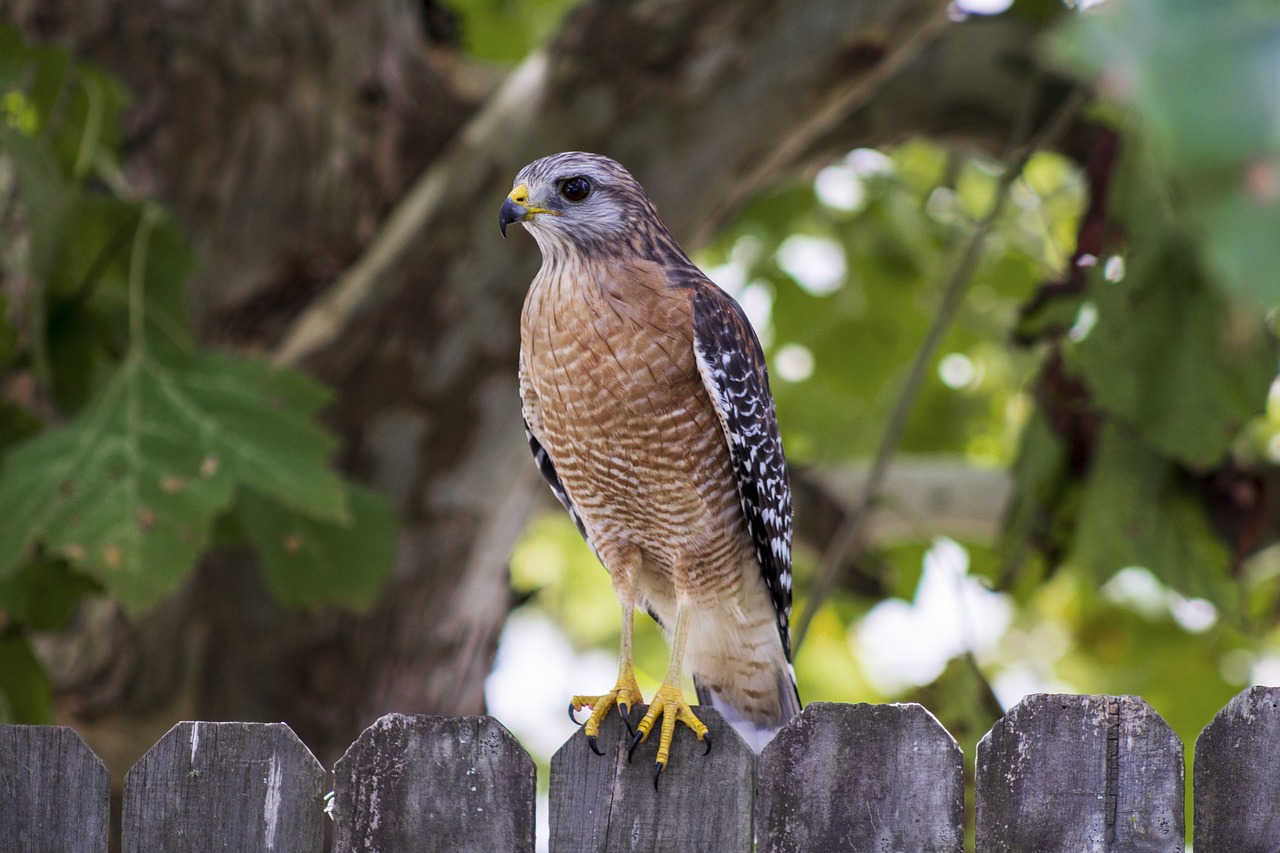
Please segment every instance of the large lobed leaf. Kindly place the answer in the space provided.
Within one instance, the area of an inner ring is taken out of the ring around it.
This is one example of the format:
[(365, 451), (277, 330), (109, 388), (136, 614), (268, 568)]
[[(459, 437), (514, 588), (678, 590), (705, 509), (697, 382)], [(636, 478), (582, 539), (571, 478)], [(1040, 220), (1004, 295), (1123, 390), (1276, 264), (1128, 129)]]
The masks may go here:
[(1097, 307), (1097, 324), (1078, 347), (1079, 364), (1098, 403), (1136, 429), (1156, 450), (1192, 468), (1203, 469), (1220, 463), (1246, 421), (1261, 413), (1275, 371), (1276, 353), (1262, 319), (1232, 308), (1227, 299), (1204, 282), (1197, 269), (1194, 254), (1172, 242), (1141, 245), (1130, 255), (1127, 274), (1117, 283), (1098, 275), (1091, 281), (1090, 293)]
[(1125, 0), (1076, 15), (1051, 44), (1056, 55), (1066, 65), (1096, 79), (1102, 92), (1130, 108), (1137, 119), (1134, 128), (1149, 145), (1143, 156), (1169, 179), (1166, 203), (1172, 205), (1174, 215), (1197, 228), (1209, 269), (1229, 287), (1268, 306), (1280, 301), (1280, 238), (1280, 102), (1277, 88), (1280, 71), (1280, 6), (1269, 0), (1234, 0), (1216, 5), (1189, 0)]
[(318, 387), (296, 375), (270, 371), (264, 364), (211, 356), (190, 357), (174, 367), (136, 353), (129, 356), (110, 381), (75, 421), (17, 446), (7, 455), (0, 483), (0, 575), (12, 572), (36, 543), (101, 579), (130, 607), (143, 607), (170, 589), (191, 566), (207, 542), (212, 521), (230, 505), (236, 485), (243, 484), (297, 512), (316, 519), (344, 522), (351, 516), (341, 480), (325, 465), (335, 443), (309, 416), (325, 395)]
[(247, 539), (256, 545), (266, 578), (277, 597), (288, 605), (309, 605), (325, 600), (340, 601), (349, 606), (367, 606), (373, 602), (380, 589), (386, 566), (391, 566), (396, 542), (395, 516), (386, 498), (373, 490), (348, 483), (349, 520), (345, 523), (318, 519), (290, 509), (246, 489), (239, 494), (233, 517)]
[(1101, 427), (1097, 454), (1091, 466), (1078, 516), (1073, 560), (1100, 585), (1122, 568), (1135, 565), (1147, 568), (1164, 583), (1187, 594), (1205, 597), (1230, 613), (1239, 610), (1226, 569), (1230, 558), (1226, 547), (1211, 528), (1201, 502), (1178, 467), (1154, 451), (1122, 425), (1111, 423)]
[[(303, 603), (323, 598), (368, 602), (389, 567), (394, 543), (394, 514), (382, 499), (344, 483), (326, 467), (336, 442), (312, 421), (330, 394), (298, 373), (268, 370), (265, 364), (199, 354), (188, 326), (184, 283), (194, 266), (194, 254), (174, 218), (152, 201), (126, 198), (118, 192), (117, 116), (126, 94), (110, 77), (54, 48), (27, 47), (13, 29), (0, 26), (0, 166), (9, 166), (25, 242), (5, 259), (37, 286), (26, 304), (26, 334), (19, 337), (0, 321), (0, 364), (8, 365), (17, 344), (25, 343), (32, 374), (67, 423), (33, 439), (40, 425), (16, 405), (0, 404), (0, 448), (11, 448), (0, 472), (0, 610), (27, 626), (50, 623), (84, 590), (85, 571), (132, 607), (145, 606), (176, 584), (209, 542), (214, 521), (228, 514), (238, 494), (236, 531), (261, 551), (268, 579), (286, 601)], [(51, 606), (32, 607), (37, 597)]]

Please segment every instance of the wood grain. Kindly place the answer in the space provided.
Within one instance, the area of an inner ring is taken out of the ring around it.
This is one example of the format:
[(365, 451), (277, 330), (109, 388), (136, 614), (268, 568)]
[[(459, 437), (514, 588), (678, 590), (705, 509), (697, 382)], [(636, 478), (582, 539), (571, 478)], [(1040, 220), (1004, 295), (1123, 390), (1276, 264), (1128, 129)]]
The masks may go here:
[(1181, 741), (1147, 703), (1138, 697), (1032, 694), (1008, 712), (979, 743), (977, 758), (977, 850), (981, 853), (1080, 853), (1084, 851), (1133, 851), (1137, 853), (1182, 853), (1184, 849), (1183, 789), (1184, 777)]
[(1280, 849), (1280, 688), (1255, 686), (1236, 696), (1203, 731), (1196, 742), (1194, 773), (1194, 842), (1196, 853), (1272, 853)]
[(918, 704), (885, 705), (813, 703), (776, 736), (760, 755), (757, 827), (760, 853), (786, 853), (816, 850), (853, 853), (908, 850), (920, 853), (960, 853), (963, 849), (963, 757), (957, 743), (928, 711)]
[(534, 845), (536, 770), (532, 760), (510, 733), (492, 717), (451, 717), (386, 715), (365, 730), (335, 766), (333, 853), (349, 851), (455, 851), (532, 853)]
[(322, 766), (287, 726), (281, 723), (183, 722), (174, 726), (129, 772), (125, 781), (123, 820), (123, 850), (127, 853), (202, 853), (219, 849), (241, 853), (318, 853), (322, 850), (324, 825), (323, 797), (326, 775)]
[[(703, 756), (703, 747), (688, 729), (677, 725), (669, 762), (655, 791), (654, 782), (656, 735), (637, 747), (632, 762), (627, 761), (629, 738), (618, 713), (608, 715), (598, 742), (605, 756), (594, 755), (580, 730), (552, 758), (550, 794), (550, 853), (640, 853), (644, 851), (698, 851), (702, 853), (751, 853), (753, 844), (752, 821), (754, 798), (755, 755), (713, 708), (698, 705), (692, 710), (708, 727), (714, 743), (711, 752)], [(640, 706), (630, 709), (633, 724), (640, 720), (648, 707)]]
[(0, 724), (0, 851), (21, 851), (25, 853), (104, 853), (107, 847), (110, 800), (110, 777), (104, 765), (71, 728)]

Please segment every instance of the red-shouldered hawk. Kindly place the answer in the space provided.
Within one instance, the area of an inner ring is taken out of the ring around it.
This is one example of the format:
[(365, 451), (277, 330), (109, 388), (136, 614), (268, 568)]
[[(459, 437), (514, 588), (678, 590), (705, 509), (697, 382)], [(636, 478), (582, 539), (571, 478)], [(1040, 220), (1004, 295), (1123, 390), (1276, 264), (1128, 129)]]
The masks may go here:
[(801, 708), (789, 657), (792, 510), (788, 477), (761, 346), (739, 305), (695, 267), (668, 232), (643, 189), (621, 165), (600, 155), (570, 151), (538, 160), (522, 169), (500, 211), (500, 228), (522, 221), (539, 245), (544, 262), (528, 293), (522, 316), (519, 376), (527, 438), (541, 472), (611, 576), (622, 607), (621, 663), (616, 688), (602, 696), (574, 696), (569, 711), (593, 708), (584, 728), (594, 751), (601, 720), (615, 704), (627, 722), (631, 705), (643, 702), (633, 674), (631, 641), (634, 609), (645, 608), (673, 641), (669, 668), (648, 712), (633, 732), (632, 751), (662, 717), (654, 784), (666, 764), (677, 719), (710, 744), (706, 727), (693, 715), (679, 687), (683, 664), (693, 675), (700, 703), (714, 706), (757, 751)]

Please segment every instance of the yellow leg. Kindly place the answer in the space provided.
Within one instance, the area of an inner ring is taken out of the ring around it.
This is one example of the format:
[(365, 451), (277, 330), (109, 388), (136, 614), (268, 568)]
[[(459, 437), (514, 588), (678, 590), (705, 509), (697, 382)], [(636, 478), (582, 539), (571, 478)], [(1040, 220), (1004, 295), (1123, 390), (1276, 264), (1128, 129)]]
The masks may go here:
[(682, 722), (693, 730), (699, 741), (704, 741), (706, 745), (705, 753), (711, 750), (711, 737), (707, 727), (694, 715), (684, 697), (681, 685), (682, 659), (687, 638), (689, 615), (684, 605), (677, 605), (677, 610), (669, 668), (662, 684), (655, 695), (647, 713), (638, 726), (631, 745), (631, 754), (639, 743), (646, 741), (658, 718), (662, 717), (654, 776), (655, 789), (661, 773), (667, 764), (677, 721)]
[(642, 703), (643, 699), (634, 675), (632, 660), (632, 627), (635, 607), (632, 603), (623, 601), (622, 636), (619, 673), (615, 689), (601, 696), (573, 696), (570, 705), (570, 717), (576, 721), (574, 713), (585, 707), (593, 708), (590, 717), (582, 725), (590, 747), (597, 755), (603, 755), (597, 744), (600, 726), (612, 706), (617, 706), (629, 732), (633, 730), (628, 716), (631, 705)]

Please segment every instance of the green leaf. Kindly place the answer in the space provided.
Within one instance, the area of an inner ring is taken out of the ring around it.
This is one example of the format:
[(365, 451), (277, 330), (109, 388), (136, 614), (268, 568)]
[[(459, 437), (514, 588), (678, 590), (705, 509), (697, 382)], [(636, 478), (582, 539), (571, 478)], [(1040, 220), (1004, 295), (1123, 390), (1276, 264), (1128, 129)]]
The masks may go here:
[(1198, 274), (1194, 257), (1176, 243), (1147, 243), (1133, 251), (1123, 281), (1109, 282), (1101, 275), (1093, 276), (1090, 293), (1099, 311), (1097, 324), (1077, 349), (1079, 365), (1100, 404), (1137, 429), (1159, 451), (1194, 468), (1218, 464), (1247, 420), (1262, 411), (1276, 365), (1276, 354), (1261, 319), (1232, 309), (1225, 298), (1205, 284)]
[(0, 450), (38, 433), (42, 427), (41, 421), (34, 415), (22, 408), (6, 401), (0, 401)]
[[(42, 231), (48, 231), (49, 223), (61, 215), (62, 201), (69, 190), (49, 152), (33, 138), (0, 121), (0, 151), (12, 158), (14, 169), (26, 208), (26, 215), (31, 225), (33, 244), (29, 251), (32, 258), (27, 264), (35, 269), (45, 270), (53, 264), (52, 250), (36, 244), (36, 240)], [(43, 242), (50, 247), (58, 245), (56, 240), (48, 239)]]
[(52, 722), (52, 702), (50, 686), (26, 639), (16, 631), (0, 632), (0, 722), (20, 724), (48, 724)]
[[(75, 292), (79, 300), (84, 302), (86, 290), (90, 293), (87, 306), (102, 313), (121, 349), (140, 348), (161, 360), (180, 359), (196, 349), (188, 327), (188, 315), (184, 283), (195, 268), (195, 256), (174, 217), (151, 202), (122, 205), (106, 202), (85, 208), (86, 229), (91, 228), (95, 238), (82, 266), (108, 259), (95, 273), (89, 268), (78, 275), (68, 272), (54, 282)], [(122, 236), (127, 237), (122, 247), (116, 248)], [(136, 304), (140, 317), (132, 312)]]
[(463, 41), (469, 54), (481, 59), (513, 61), (520, 60), (552, 33), (572, 4), (572, 0), (454, 0), (449, 5), (460, 14)]
[(79, 179), (103, 167), (114, 168), (115, 153), (118, 146), (118, 114), (127, 101), (127, 95), (122, 86), (111, 77), (87, 64), (78, 62), (73, 64), (66, 83), (69, 94), (57, 113), (57, 128), (52, 140), (52, 149), (66, 174)]
[(1232, 613), (1239, 610), (1228, 574), (1229, 552), (1211, 527), (1199, 499), (1178, 467), (1149, 448), (1142, 440), (1120, 424), (1109, 423), (1102, 426), (1079, 512), (1072, 560), (1100, 584), (1128, 565), (1145, 567), (1166, 584), (1188, 595), (1205, 597)]
[(1035, 550), (1059, 552), (1065, 545), (1071, 532), (1067, 527), (1072, 514), (1065, 505), (1071, 489), (1071, 482), (1067, 449), (1041, 409), (1037, 408), (1023, 428), (1017, 458), (1013, 467), (1013, 495), (1004, 519), (1003, 550), (1015, 567), (1020, 567), (1026, 557), (1026, 543), (1030, 540)]
[(47, 308), (47, 362), (50, 368), (49, 391), (60, 412), (74, 413), (80, 410), (110, 375), (118, 360), (122, 349), (103, 314), (93, 306), (85, 306), (74, 300), (50, 299)]
[[(1121, 102), (1135, 119), (1125, 131), (1127, 147), (1142, 146), (1142, 162), (1165, 180), (1167, 212), (1186, 227), (1193, 244), (1203, 247), (1209, 267), (1226, 285), (1269, 306), (1280, 300), (1280, 281), (1274, 273), (1280, 260), (1280, 242), (1275, 236), (1280, 225), (1280, 102), (1275, 85), (1280, 64), (1280, 7), (1268, 0), (1240, 0), (1210, 5), (1190, 0), (1129, 0), (1075, 15), (1051, 42), (1052, 53), (1066, 66), (1096, 80), (1103, 94)], [(1151, 217), (1164, 209), (1149, 206), (1139, 216)]]
[(1104, 76), (1112, 93), (1123, 97), (1139, 109), (1154, 137), (1176, 165), (1196, 170), (1228, 165), (1280, 141), (1275, 134), (1280, 127), (1280, 101), (1275, 100), (1275, 67), (1280, 58), (1280, 10), (1271, 0), (1241, 0), (1211, 5), (1194, 0), (1130, 0), (1071, 16), (1070, 25), (1059, 32), (1050, 45), (1061, 62), (1075, 69)]
[[(1210, 205), (1204, 212), (1203, 219), (1206, 238), (1205, 256), (1207, 266), (1218, 274), (1225, 283), (1263, 305), (1273, 306), (1280, 301), (1280, 288), (1277, 284), (1277, 271), (1280, 265), (1280, 203), (1264, 204), (1241, 193), (1230, 193)], [(1271, 170), (1271, 176), (1262, 178), (1280, 183), (1280, 159), (1274, 165), (1257, 167)]]
[(26, 136), (39, 138), (46, 143), (59, 172), (67, 178), (81, 178), (100, 168), (115, 169), (115, 152), (119, 144), (118, 113), (127, 101), (127, 92), (116, 80), (86, 63), (73, 61), (66, 50), (49, 46), (26, 47), (16, 30), (6, 27), (0, 39), (0, 89), (4, 96), (2, 118)]
[(262, 362), (241, 362), (218, 356), (200, 356), (171, 367), (132, 353), (98, 396), (70, 424), (20, 444), (7, 455), (0, 484), (0, 576), (12, 572), (30, 548), (37, 543), (104, 581), (131, 608), (143, 607), (171, 589), (190, 568), (207, 541), (212, 520), (229, 506), (236, 483), (246, 485), (303, 514), (345, 523), (350, 517), (342, 481), (325, 465), (335, 441), (292, 403), (312, 405), (320, 394), (312, 383), (272, 371)]
[(347, 485), (351, 514), (349, 523), (318, 520), (290, 510), (247, 489), (238, 493), (234, 520), (259, 553), (266, 578), (278, 598), (290, 605), (307, 605), (325, 601), (337, 601), (356, 606), (372, 605), (392, 564), (396, 539), (396, 517), (387, 499), (379, 493), (357, 485)]
[(0, 369), (7, 368), (12, 362), (18, 346), (18, 334), (8, 321), (10, 306), (10, 298), (6, 295), (0, 293)]
[(100, 586), (89, 577), (75, 573), (65, 559), (33, 560), (24, 565), (20, 571), (0, 581), (0, 611), (7, 613), (10, 618), (26, 627), (38, 630), (58, 630), (64, 625), (74, 606), (84, 594), (101, 590)]

